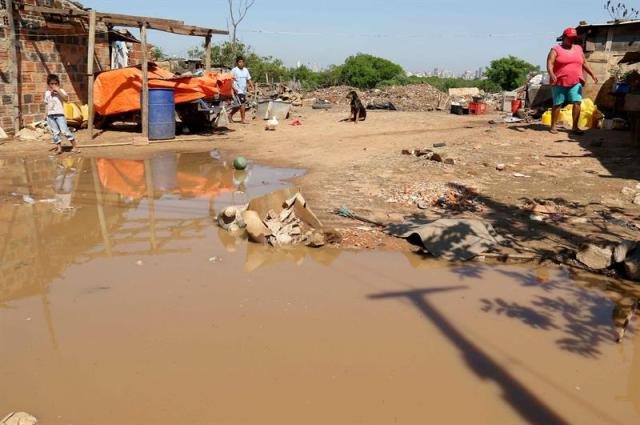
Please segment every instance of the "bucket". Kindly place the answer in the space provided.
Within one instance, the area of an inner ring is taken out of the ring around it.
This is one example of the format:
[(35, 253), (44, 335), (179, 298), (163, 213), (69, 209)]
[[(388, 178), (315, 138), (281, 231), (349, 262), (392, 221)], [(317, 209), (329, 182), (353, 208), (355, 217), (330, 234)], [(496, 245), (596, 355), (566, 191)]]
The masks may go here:
[(516, 112), (522, 108), (522, 100), (518, 99), (516, 99), (511, 101), (511, 112), (515, 114)]
[(175, 105), (174, 90), (170, 88), (149, 88), (149, 140), (163, 140), (174, 139), (176, 134)]
[(266, 120), (270, 119), (275, 116), (279, 120), (284, 120), (288, 118), (291, 107), (291, 103), (275, 100), (262, 100), (258, 102), (257, 111), (256, 113), (257, 117)]

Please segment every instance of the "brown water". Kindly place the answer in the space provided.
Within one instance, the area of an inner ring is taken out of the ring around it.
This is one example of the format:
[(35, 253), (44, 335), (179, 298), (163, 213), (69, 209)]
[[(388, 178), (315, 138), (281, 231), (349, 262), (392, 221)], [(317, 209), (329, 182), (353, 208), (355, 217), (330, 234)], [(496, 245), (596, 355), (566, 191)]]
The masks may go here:
[(20, 159), (0, 162), (0, 336), (0, 416), (16, 409), (31, 412), (45, 424), (517, 424), (640, 424), (640, 341), (632, 331), (620, 345), (614, 343), (613, 311), (626, 294), (614, 286), (557, 269), (481, 266), (452, 267), (409, 254), (344, 252), (329, 249), (277, 251), (237, 241), (216, 228), (212, 218), (221, 207), (288, 185), (283, 181), (301, 171), (253, 166), (248, 174), (235, 174), (222, 162), (206, 154), (173, 154), (144, 160), (80, 159)]

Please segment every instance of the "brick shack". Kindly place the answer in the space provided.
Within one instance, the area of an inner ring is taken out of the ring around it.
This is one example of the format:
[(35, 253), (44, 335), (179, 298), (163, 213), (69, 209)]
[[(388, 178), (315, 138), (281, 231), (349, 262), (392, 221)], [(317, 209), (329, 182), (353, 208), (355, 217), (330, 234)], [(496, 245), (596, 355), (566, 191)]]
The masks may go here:
[[(123, 41), (130, 43), (129, 66), (139, 65), (152, 58), (150, 45), (146, 43), (146, 30), (150, 29), (190, 36), (205, 37), (206, 52), (211, 52), (211, 36), (215, 34), (226, 35), (228, 31), (185, 25), (182, 21), (98, 12), (84, 8), (79, 2), (67, 0), (0, 0), (0, 126), (10, 134), (14, 130), (45, 118), (45, 111), (42, 99), (47, 87), (46, 82), (47, 74), (54, 73), (59, 75), (64, 88), (70, 93), (71, 102), (88, 103), (92, 95), (89, 87), (94, 73), (111, 69), (111, 46), (114, 41)], [(115, 30), (116, 27), (140, 28), (144, 36), (141, 43), (126, 31)], [(89, 60), (90, 50), (94, 50), (93, 63)], [(90, 113), (90, 130), (93, 125), (93, 117)], [(207, 57), (207, 69), (211, 60)]]

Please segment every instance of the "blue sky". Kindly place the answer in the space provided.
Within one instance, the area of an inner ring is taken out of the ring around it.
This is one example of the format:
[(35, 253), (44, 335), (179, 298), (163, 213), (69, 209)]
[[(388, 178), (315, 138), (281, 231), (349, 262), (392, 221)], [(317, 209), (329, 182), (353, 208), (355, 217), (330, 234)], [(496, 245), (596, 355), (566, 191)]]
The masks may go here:
[[(257, 0), (240, 29), (239, 38), (253, 47), (259, 54), (280, 57), (289, 65), (295, 65), (299, 59), (303, 63), (324, 66), (334, 63), (342, 63), (347, 56), (359, 52), (369, 53), (388, 58), (415, 72), (441, 67), (456, 71), (473, 70), (486, 65), (493, 59), (512, 54), (536, 64), (542, 65), (555, 38), (565, 27), (577, 25), (582, 19), (591, 23), (602, 22), (610, 19), (603, 8), (603, 0), (542, 0), (529, 2), (509, 0)], [(188, 0), (181, 3), (175, 0), (82, 0), (84, 5), (100, 11), (131, 14), (182, 20), (188, 24), (225, 29), (228, 14), (227, 0)], [(187, 49), (202, 42), (199, 38), (179, 36), (150, 31), (150, 42), (161, 47), (169, 54), (185, 56)], [(219, 35), (214, 41), (224, 40)]]

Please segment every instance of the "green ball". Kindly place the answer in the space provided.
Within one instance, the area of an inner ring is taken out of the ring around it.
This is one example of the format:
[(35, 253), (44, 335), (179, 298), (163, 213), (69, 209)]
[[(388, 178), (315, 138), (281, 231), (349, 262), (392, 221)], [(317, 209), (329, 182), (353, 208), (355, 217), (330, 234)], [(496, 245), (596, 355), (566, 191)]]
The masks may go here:
[(248, 163), (245, 157), (240, 156), (235, 159), (233, 163), (233, 167), (237, 170), (245, 170), (247, 167)]

